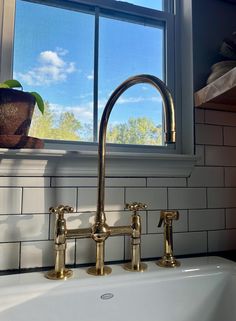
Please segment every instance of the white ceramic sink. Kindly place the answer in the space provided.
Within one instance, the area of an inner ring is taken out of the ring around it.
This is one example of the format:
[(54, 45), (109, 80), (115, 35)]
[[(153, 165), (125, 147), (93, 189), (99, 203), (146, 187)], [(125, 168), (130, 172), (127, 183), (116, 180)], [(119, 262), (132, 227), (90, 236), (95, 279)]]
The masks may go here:
[(84, 269), (75, 269), (73, 278), (66, 281), (57, 281), (47, 280), (41, 272), (12, 275), (0, 276), (0, 321), (7, 321), (123, 321), (236, 321), (236, 263), (216, 257), (205, 257), (203, 258), (183, 259), (179, 268), (170, 269), (160, 268), (153, 262), (148, 262), (148, 271), (143, 273), (131, 273), (124, 270), (118, 265), (112, 266), (113, 273), (105, 277), (96, 277), (87, 275)]

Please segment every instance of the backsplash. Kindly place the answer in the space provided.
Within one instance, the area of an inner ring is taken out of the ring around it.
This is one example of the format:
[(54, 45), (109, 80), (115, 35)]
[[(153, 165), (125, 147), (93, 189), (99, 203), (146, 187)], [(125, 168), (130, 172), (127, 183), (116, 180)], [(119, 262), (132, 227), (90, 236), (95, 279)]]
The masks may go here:
[[(141, 211), (142, 223), (142, 259), (163, 256), (163, 228), (157, 228), (160, 209), (178, 209), (180, 213), (180, 220), (174, 223), (174, 254), (183, 255), (232, 250), (236, 249), (236, 114), (232, 113), (203, 110), (196, 110), (195, 118), (196, 140), (196, 153), (200, 158), (190, 178), (124, 177), (106, 179), (106, 200), (105, 209), (109, 225), (127, 225), (130, 221), (130, 212), (124, 210), (124, 204), (128, 202), (137, 201), (148, 203), (148, 211)], [(48, 207), (66, 203), (76, 208), (76, 214), (67, 214), (67, 223), (69, 228), (86, 227), (93, 222), (93, 216), (96, 209), (96, 191), (97, 177), (0, 177), (0, 222), (1, 226), (0, 241), (0, 270), (53, 266), (53, 233), (54, 217), (48, 213)], [(67, 264), (95, 263), (95, 242), (89, 239), (68, 241)], [(111, 261), (129, 259), (129, 237), (119, 236), (109, 238), (106, 242), (106, 250), (105, 261)]]

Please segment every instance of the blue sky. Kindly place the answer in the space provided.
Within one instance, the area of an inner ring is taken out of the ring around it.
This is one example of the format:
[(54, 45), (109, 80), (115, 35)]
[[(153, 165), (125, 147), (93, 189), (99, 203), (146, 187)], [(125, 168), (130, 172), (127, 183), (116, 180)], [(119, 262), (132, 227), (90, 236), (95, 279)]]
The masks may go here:
[[(94, 16), (78, 12), (44, 6), (17, 0), (14, 57), (14, 77), (22, 83), (25, 90), (37, 91), (49, 102), (57, 114), (62, 111), (73, 111), (82, 122), (88, 123), (92, 121), (93, 84)], [(163, 79), (162, 67), (163, 33), (161, 28), (150, 27), (102, 17), (100, 21), (99, 64), (99, 115), (100, 115), (111, 92), (123, 81), (130, 76), (141, 73), (151, 73)], [(160, 96), (150, 85), (140, 84), (129, 89), (119, 100), (111, 115), (111, 123), (126, 122), (129, 117), (148, 117), (160, 124), (162, 118)], [(150, 3), (150, 7), (160, 8), (161, 1), (153, 0), (130, 0), (130, 2), (141, 5)]]

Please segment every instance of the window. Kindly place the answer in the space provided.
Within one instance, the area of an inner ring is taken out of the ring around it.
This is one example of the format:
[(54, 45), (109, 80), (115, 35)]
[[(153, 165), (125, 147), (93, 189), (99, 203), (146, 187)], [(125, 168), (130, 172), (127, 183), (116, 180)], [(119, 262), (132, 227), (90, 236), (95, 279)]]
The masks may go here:
[[(171, 57), (167, 55), (166, 39), (168, 35), (173, 33), (173, 24), (169, 23), (174, 13), (163, 12), (162, 0), (146, 1), (136, 0), (123, 3), (123, 11), (113, 4), (118, 1), (109, 1), (111, 8), (105, 8), (102, 1), (84, 1), (74, 1), (72, 5), (62, 1), (60, 7), (52, 6), (53, 1), (34, 1), (16, 0), (13, 60), (13, 77), (19, 80), (23, 85), (24, 90), (29, 91), (33, 88), (41, 94), (46, 103), (46, 111), (44, 116), (35, 111), (30, 134), (37, 137), (46, 139), (88, 142), (96, 142), (100, 117), (111, 92), (122, 82), (130, 76), (145, 73), (154, 75), (167, 82), (167, 75), (168, 59), (174, 59), (174, 49)], [(163, 145), (163, 128), (162, 101), (159, 93), (149, 85), (136, 85), (129, 89), (118, 101), (112, 112), (108, 130), (108, 142), (122, 144)], [(141, 6), (149, 7), (143, 15)]]
[[(49, 120), (49, 130), (52, 126), (58, 140), (45, 140), (45, 151), (28, 152), (23, 150), (18, 153), (13, 152), (6, 154), (15, 159), (19, 156), (19, 165), (22, 157), (30, 158), (45, 157), (47, 165), (46, 173), (55, 175), (55, 165), (52, 158), (51, 168), (48, 162), (53, 155), (63, 156), (56, 168), (59, 175), (96, 175), (97, 161), (97, 148), (95, 143), (97, 139), (98, 122), (108, 97), (119, 83), (132, 74), (145, 72), (155, 74), (166, 82), (173, 95), (176, 107), (177, 139), (175, 146), (164, 146), (160, 135), (157, 147), (145, 138), (143, 142), (151, 145), (134, 145), (128, 139), (128, 145), (120, 144), (110, 144), (108, 175), (184, 177), (188, 176), (196, 160), (193, 156), (193, 82), (192, 39), (192, 0), (129, 0), (125, 1), (117, 0), (0, 0), (0, 81), (16, 76), (22, 81), (25, 89), (37, 90), (50, 105), (53, 115)], [(162, 131), (162, 111), (160, 97), (154, 89), (139, 85), (130, 88), (118, 101), (111, 114), (109, 140), (113, 141), (117, 127), (123, 134), (127, 129), (123, 122), (134, 116), (141, 118), (150, 116), (155, 128)], [(27, 176), (30, 170), (35, 172), (34, 161), (32, 169), (19, 171), (16, 163), (16, 171), (10, 169), (10, 173), (19, 173)], [(71, 135), (68, 142), (63, 133), (65, 126), (67, 135)], [(45, 168), (41, 168), (38, 173), (45, 173)], [(68, 131), (68, 122), (73, 125)], [(111, 38), (109, 30), (116, 36)], [(145, 55), (145, 64), (142, 64), (142, 59)], [(147, 51), (142, 51), (145, 44)], [(73, 135), (80, 135), (79, 139)], [(21, 31), (25, 36), (20, 36)], [(22, 20), (25, 15), (26, 21)], [(43, 81), (44, 87), (40, 86)]]

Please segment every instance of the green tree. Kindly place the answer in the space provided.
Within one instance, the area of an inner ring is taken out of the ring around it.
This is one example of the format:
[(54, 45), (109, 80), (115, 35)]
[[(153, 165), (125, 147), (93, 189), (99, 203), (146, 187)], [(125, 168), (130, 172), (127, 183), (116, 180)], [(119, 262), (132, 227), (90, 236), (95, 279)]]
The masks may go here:
[(153, 145), (162, 145), (162, 129), (161, 125), (157, 125), (151, 120), (145, 117), (138, 118), (130, 118), (127, 123), (117, 124), (118, 125), (109, 126), (107, 136), (107, 140), (108, 142), (124, 144), (130, 144)]
[[(92, 126), (89, 122), (82, 125), (80, 121), (76, 119), (74, 113), (70, 112), (63, 112), (58, 119), (57, 114), (50, 108), (50, 104), (46, 102), (45, 105), (45, 111), (43, 115), (36, 110), (32, 122), (30, 133), (31, 136), (46, 139), (53, 139), (77, 141), (92, 141)], [(157, 125), (151, 120), (145, 117), (138, 118), (130, 118), (127, 123), (123, 123), (109, 126), (107, 134), (107, 141), (112, 143), (123, 144), (159, 145), (162, 145), (162, 129), (161, 125)]]
[(82, 127), (81, 123), (76, 119), (74, 114), (71, 112), (64, 112), (66, 113), (62, 113), (60, 117), (58, 127), (54, 129), (54, 139), (65, 140), (80, 140), (80, 138), (78, 134), (78, 132)]
[(45, 111), (43, 115), (36, 111), (33, 118), (31, 126), (30, 135), (34, 137), (45, 139), (73, 140), (80, 140), (80, 136), (78, 132), (82, 129), (81, 122), (77, 120), (72, 112), (66, 112), (62, 113), (58, 121), (56, 121), (57, 116), (51, 109), (49, 104), (45, 102)]
[(30, 129), (30, 133), (29, 134), (34, 137), (43, 138), (54, 138), (53, 135), (53, 129), (54, 117), (53, 113), (50, 108), (48, 102), (45, 102), (45, 108), (44, 113), (43, 115), (36, 110), (35, 110)]

